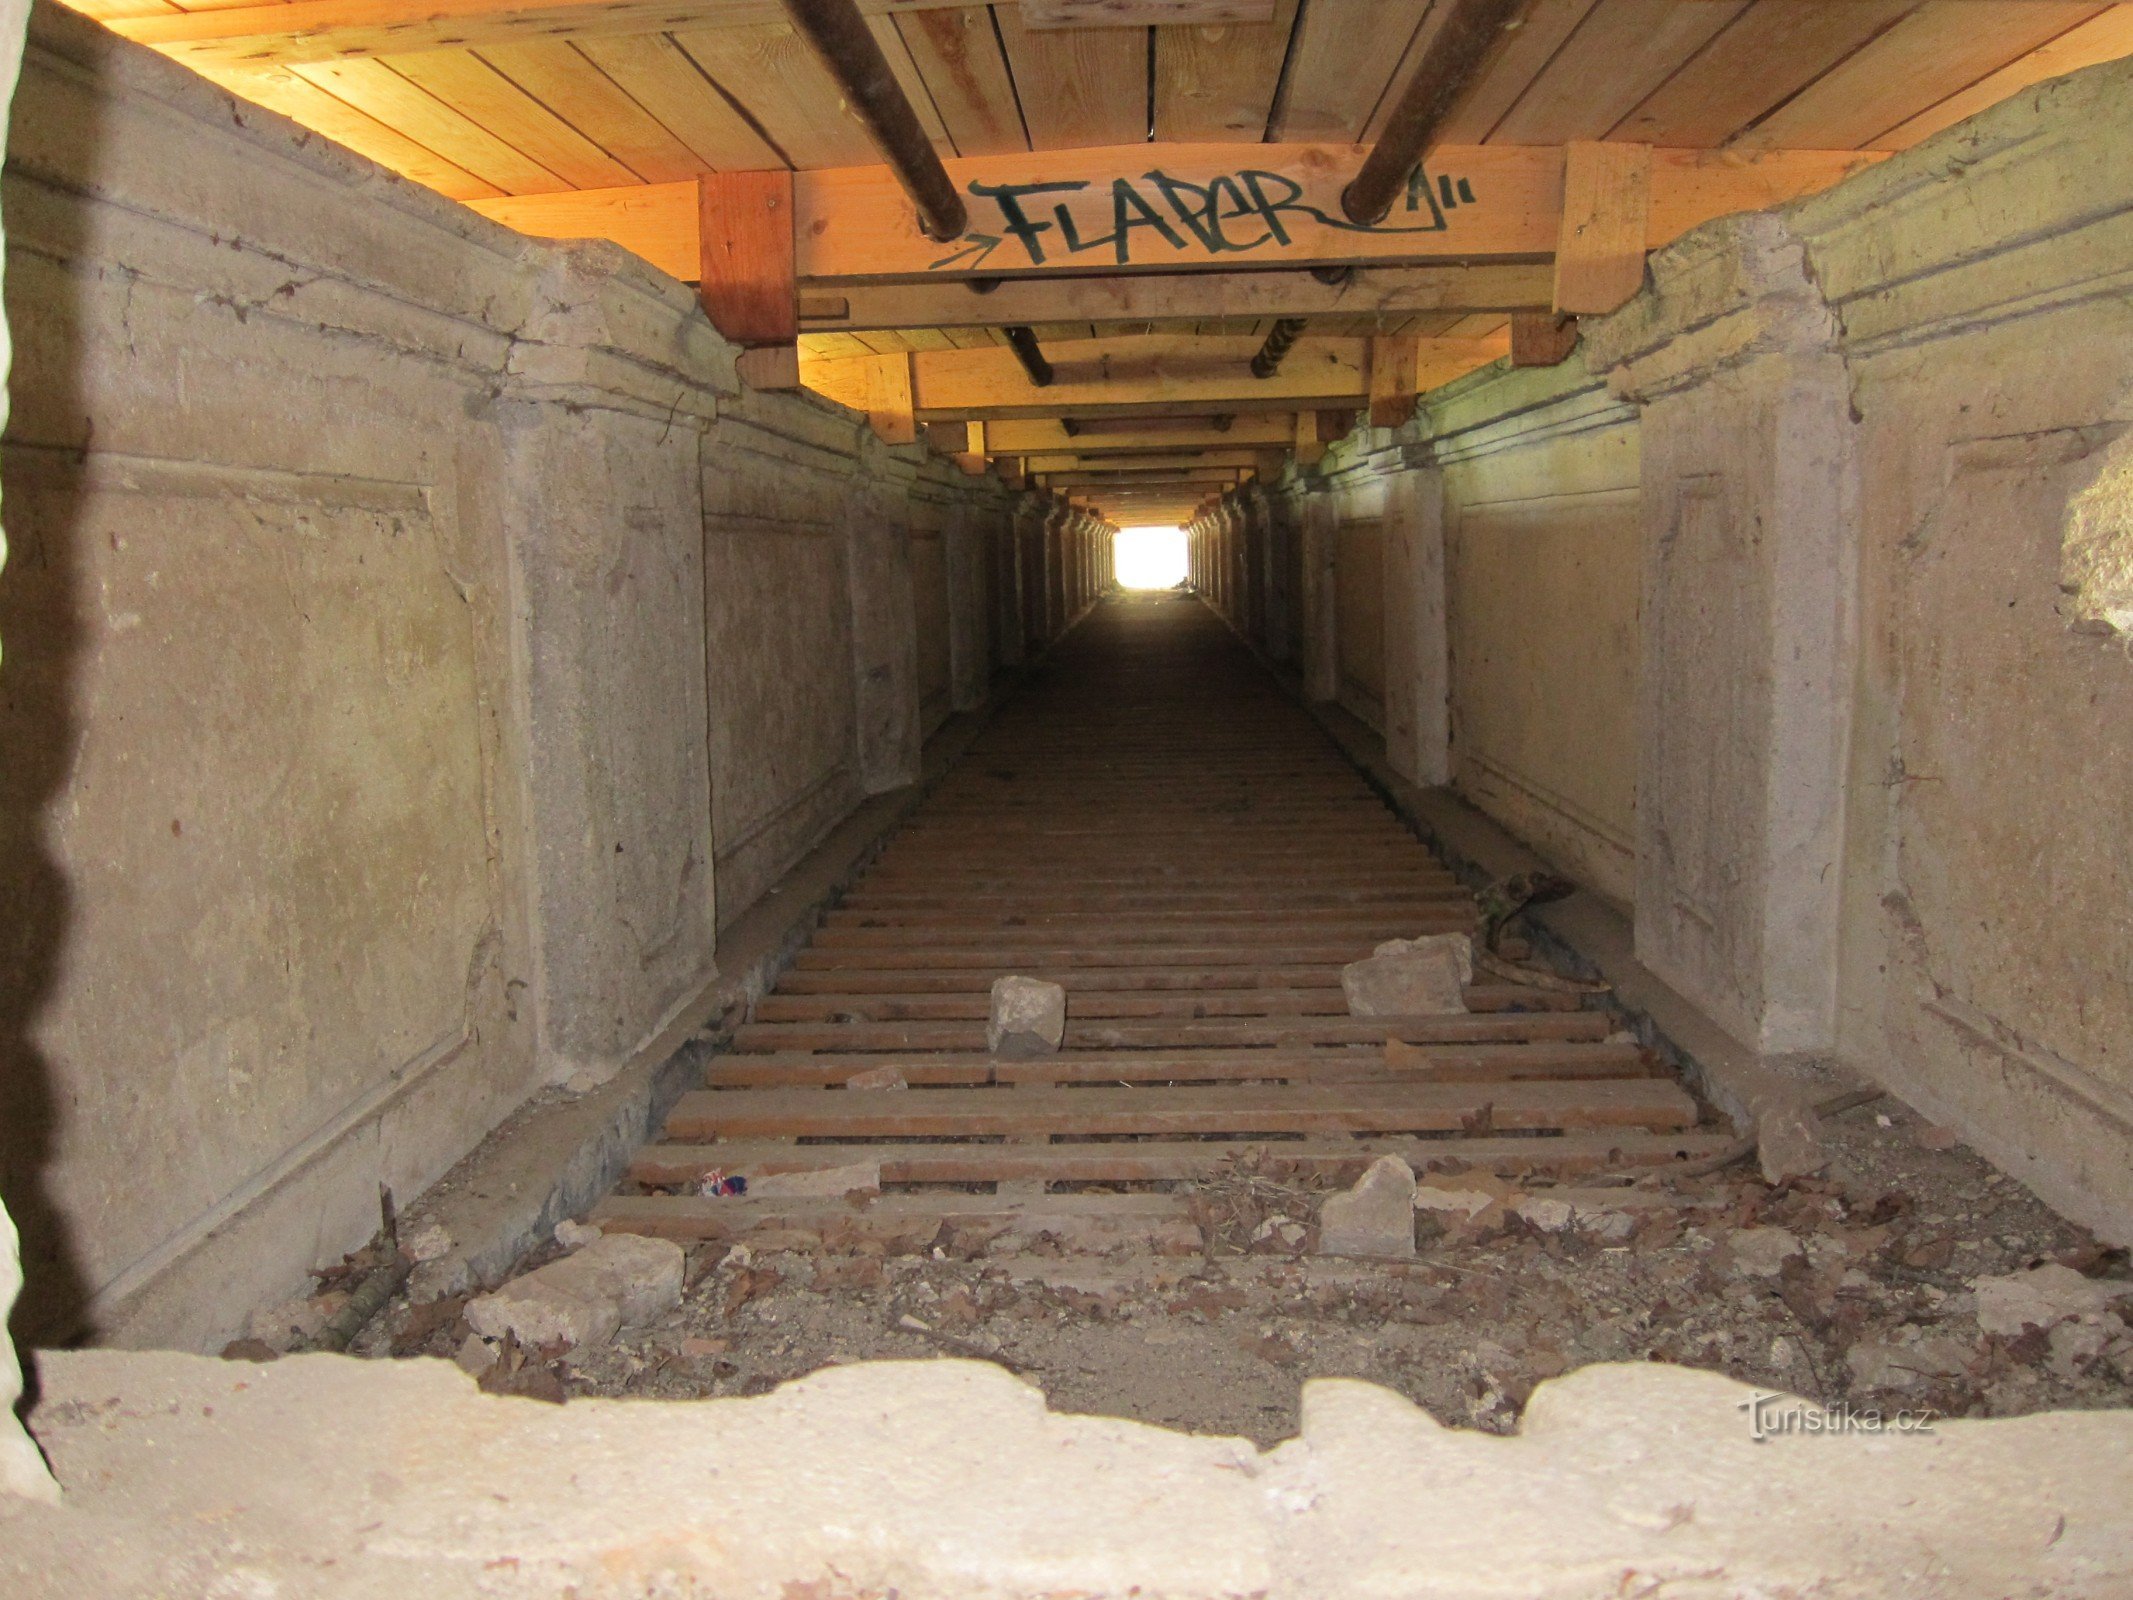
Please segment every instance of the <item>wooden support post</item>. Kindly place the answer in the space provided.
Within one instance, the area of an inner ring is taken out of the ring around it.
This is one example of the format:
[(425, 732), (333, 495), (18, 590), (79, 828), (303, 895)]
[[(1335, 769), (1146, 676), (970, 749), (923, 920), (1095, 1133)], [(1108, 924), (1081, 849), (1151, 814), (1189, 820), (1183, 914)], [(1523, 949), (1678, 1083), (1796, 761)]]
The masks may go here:
[(1639, 291), (1643, 281), (1650, 208), (1652, 153), (1649, 145), (1579, 141), (1566, 145), (1564, 201), (1555, 264), (1553, 307), (1558, 314), (1603, 314), (1616, 310)]
[(1326, 453), (1326, 447), (1319, 437), (1318, 421), (1319, 413), (1309, 410), (1298, 412), (1294, 420), (1294, 454), (1299, 465), (1307, 468), (1317, 465)]
[(1514, 367), (1547, 367), (1559, 364), (1575, 349), (1579, 338), (1575, 317), (1560, 317), (1548, 312), (1514, 313), (1511, 326), (1511, 359)]
[(749, 347), (791, 345), (798, 335), (798, 303), (795, 274), (794, 179), (790, 170), (723, 172), (698, 177), (699, 298), (714, 326), (729, 341)]
[(1405, 424), (1413, 416), (1418, 390), (1419, 342), (1415, 337), (1372, 337), (1369, 354), (1369, 418), (1373, 427), (1396, 428)]
[(871, 391), (866, 409), (872, 430), (884, 441), (891, 444), (908, 444), (916, 441), (917, 433), (913, 401), (913, 369), (910, 352), (898, 352), (873, 357)]

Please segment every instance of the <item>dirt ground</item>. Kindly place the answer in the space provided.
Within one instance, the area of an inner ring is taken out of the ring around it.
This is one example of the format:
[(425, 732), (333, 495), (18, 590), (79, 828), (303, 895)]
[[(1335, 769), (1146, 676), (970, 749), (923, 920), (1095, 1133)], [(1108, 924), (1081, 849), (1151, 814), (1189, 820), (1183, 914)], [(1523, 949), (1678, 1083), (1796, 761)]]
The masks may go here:
[[(1855, 1407), (1966, 1416), (2133, 1404), (2133, 1284), (2125, 1261), (1892, 1100), (1879, 1100), (1830, 1124), (1836, 1159), (1820, 1177), (1771, 1189), (1747, 1167), (1663, 1187), (1648, 1179), (1569, 1228), (1550, 1228), (1497, 1204), (1474, 1216), (1421, 1212), (1419, 1258), (1411, 1263), (1331, 1259), (1307, 1254), (1320, 1193), (1280, 1180), (1277, 1143), (1249, 1170), (1204, 1191), (1211, 1251), (1190, 1257), (970, 1254), (950, 1239), (923, 1256), (840, 1255), (709, 1247), (692, 1252), (681, 1305), (601, 1348), (548, 1359), (507, 1348), (482, 1377), (485, 1387), (558, 1399), (590, 1394), (668, 1399), (758, 1394), (827, 1364), (959, 1356), (998, 1362), (1043, 1388), (1054, 1410), (1124, 1416), (1191, 1431), (1244, 1435), (1266, 1446), (1295, 1433), (1301, 1382), (1321, 1376), (1361, 1377), (1400, 1391), (1447, 1424), (1509, 1432), (1537, 1381), (1595, 1361), (1664, 1360), (1721, 1371), (1755, 1385)], [(1979, 1329), (1974, 1280), (2058, 1261), (2097, 1281), (2110, 1309), (2011, 1335)], [(469, 1335), (455, 1300), (390, 1306), (356, 1345), (362, 1355), (452, 1357)]]

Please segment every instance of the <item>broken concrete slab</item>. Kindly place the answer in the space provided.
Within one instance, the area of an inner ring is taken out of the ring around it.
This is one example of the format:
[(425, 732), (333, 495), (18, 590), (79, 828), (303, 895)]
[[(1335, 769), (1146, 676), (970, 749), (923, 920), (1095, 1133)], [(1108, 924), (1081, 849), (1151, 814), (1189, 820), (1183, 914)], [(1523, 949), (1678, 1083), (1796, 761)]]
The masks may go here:
[(1381, 1257), (1398, 1259), (1411, 1258), (1416, 1254), (1414, 1220), (1416, 1184), (1412, 1170), (1398, 1156), (1386, 1155), (1375, 1160), (1350, 1190), (1330, 1196), (1321, 1207), (1318, 1250), (1323, 1254)]
[(1980, 1330), (2005, 1337), (2017, 1337), (2026, 1328), (2050, 1329), (2071, 1318), (2099, 1316), (2118, 1298), (2133, 1298), (2133, 1284), (2094, 1280), (2058, 1263), (2047, 1263), (2024, 1272), (1977, 1279), (1972, 1285)]
[(2105, 1411), (1937, 1424), (1925, 1435), (1754, 1439), (1742, 1408), (1757, 1391), (1714, 1374), (1651, 1363), (1592, 1366), (1538, 1386), (1513, 1437), (1445, 1428), (1393, 1393), (1350, 1379), (1306, 1383), (1299, 1437), (1264, 1454), (1241, 1440), (1047, 1411), (1041, 1393), (994, 1365), (952, 1359), (829, 1368), (758, 1399), (660, 1403), (583, 1400), (559, 1408), (485, 1395), (447, 1361), (381, 1364), (315, 1355), (258, 1367), (178, 1355), (89, 1351), (45, 1357), (36, 1428), (69, 1492), (63, 1505), (20, 1508), (0, 1544), (0, 1587), (23, 1600), (126, 1599), (238, 1586), (350, 1600), (419, 1591), (442, 1600), (534, 1600), (690, 1589), (709, 1594), (920, 1592), (944, 1600), (1061, 1594), (1263, 1594), (1275, 1600), (1497, 1593), (1578, 1598), (1616, 1592), (1622, 1577), (1719, 1593), (1913, 1593), (1918, 1549), (1932, 1549), (1936, 1595), (2109, 1595), (2119, 1586), (2133, 1541), (2133, 1415)]
[(21, 1371), (8, 1330), (8, 1318), (23, 1285), (18, 1234), (4, 1204), (0, 1204), (0, 1494), (23, 1496), (33, 1500), (50, 1501), (58, 1499), (59, 1489), (37, 1448), (18, 1421), (14, 1407), (22, 1393)]
[(465, 1313), (468, 1324), (486, 1339), (500, 1339), (510, 1333), (525, 1348), (582, 1348), (606, 1343), (622, 1326), (638, 1324), (678, 1304), (682, 1290), (685, 1253), (674, 1241), (629, 1234), (604, 1235), (575, 1253), (508, 1282), (495, 1292), (469, 1301)]
[(1059, 984), (1020, 976), (1005, 976), (993, 982), (986, 1047), (992, 1054), (1022, 1057), (1049, 1054), (1059, 1049), (1063, 1040), (1066, 1014), (1065, 990)]
[(1380, 943), (1370, 957), (1343, 967), (1342, 984), (1351, 1015), (1361, 1017), (1437, 1015), (1465, 1012), (1464, 988), (1472, 978), (1471, 942), (1465, 934), (1453, 933)]

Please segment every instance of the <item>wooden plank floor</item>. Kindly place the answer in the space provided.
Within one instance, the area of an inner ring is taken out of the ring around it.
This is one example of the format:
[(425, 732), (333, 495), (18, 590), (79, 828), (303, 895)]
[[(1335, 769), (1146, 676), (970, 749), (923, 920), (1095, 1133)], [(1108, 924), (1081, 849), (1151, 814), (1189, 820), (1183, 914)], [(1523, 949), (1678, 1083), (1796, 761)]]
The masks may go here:
[[(1475, 904), (1212, 615), (1194, 600), (1109, 600), (1064, 641), (817, 930), (814, 939), (630, 1168), (630, 1184), (596, 1214), (609, 1227), (712, 1240), (832, 1221), (839, 1237), (926, 1241), (928, 1226), (1075, 1219), (1096, 1240), (1172, 1239), (1189, 1214), (1190, 1190), (1240, 1158), (1274, 1158), (1299, 1174), (1344, 1181), (1381, 1150), (1429, 1162), (1567, 1174), (1702, 1155), (1719, 1146), (1684, 1089), (1577, 996), (1494, 980), (1471, 987), (1465, 1016), (1357, 1020), (1345, 1008), (1339, 970), (1384, 939), (1474, 927)], [(1039, 1059), (993, 1058), (984, 1047), (990, 983), (1011, 972), (1052, 979), (1069, 991), (1065, 1048)], [(872, 1203), (704, 1196), (706, 1177), (802, 1172), (877, 1161), (887, 1193)], [(883, 1065), (898, 1068), (909, 1090), (852, 1090), (846, 1080)], [(1388, 1038), (1413, 1046), (1388, 1061)]]

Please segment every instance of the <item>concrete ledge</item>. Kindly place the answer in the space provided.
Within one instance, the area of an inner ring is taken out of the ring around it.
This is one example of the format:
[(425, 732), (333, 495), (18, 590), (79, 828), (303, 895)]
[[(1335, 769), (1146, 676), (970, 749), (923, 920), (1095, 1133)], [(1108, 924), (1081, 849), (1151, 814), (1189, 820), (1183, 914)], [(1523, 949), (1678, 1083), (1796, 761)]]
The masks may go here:
[[(1536, 947), (1557, 970), (1580, 977), (1604, 979), (1613, 989), (1609, 1008), (1707, 1101), (1732, 1120), (1742, 1137), (1798, 1123), (1815, 1100), (1857, 1085), (1820, 1060), (1770, 1059), (1731, 1035), (1636, 959), (1630, 917), (1596, 893), (1585, 891), (1527, 914), (1540, 937)], [(1390, 770), (1378, 734), (1337, 706), (1306, 704), (1307, 711), (1398, 813), (1468, 886), (1476, 887), (1514, 873), (1557, 869), (1449, 789), (1417, 787)]]
[(1264, 1600), (1593, 1599), (1631, 1594), (1881, 1596), (2122, 1595), (2133, 1563), (2133, 1412), (2105, 1411), (1933, 1423), (1929, 1432), (1828, 1433), (1829, 1413), (1706, 1372), (1654, 1363), (1591, 1366), (1536, 1388), (1515, 1437), (1446, 1428), (1397, 1394), (1353, 1379), (1305, 1384), (1299, 1437), (1263, 1453), (1248, 1441), (1047, 1410), (1042, 1392), (993, 1365), (954, 1360), (830, 1367), (760, 1398), (678, 1402), (583, 1400), (560, 1406), (486, 1395), (449, 1362), (300, 1357), (261, 1366), (176, 1355), (88, 1352), (45, 1357), (32, 1429), (53, 1461), (64, 1499), (0, 1510), (0, 1591), (20, 1600), (213, 1594), (607, 1600), (656, 1595), (715, 1597), (1260, 1597)]
[(404, 1213), (403, 1235), (435, 1223), (453, 1239), (451, 1251), (417, 1270), (410, 1291), (422, 1301), (496, 1283), (526, 1252), (547, 1241), (558, 1221), (581, 1214), (615, 1186), (635, 1150), (654, 1135), (679, 1095), (701, 1084), (705, 1064), (721, 1050), (813, 933), (818, 918), (871, 862), (885, 840), (964, 753), (994, 711), (1023, 681), (1020, 675), (1002, 680), (984, 706), (949, 719), (926, 745), (920, 782), (864, 801), (721, 935), (716, 954), (719, 971), (613, 1078), (582, 1095), (548, 1089), (512, 1115)]

